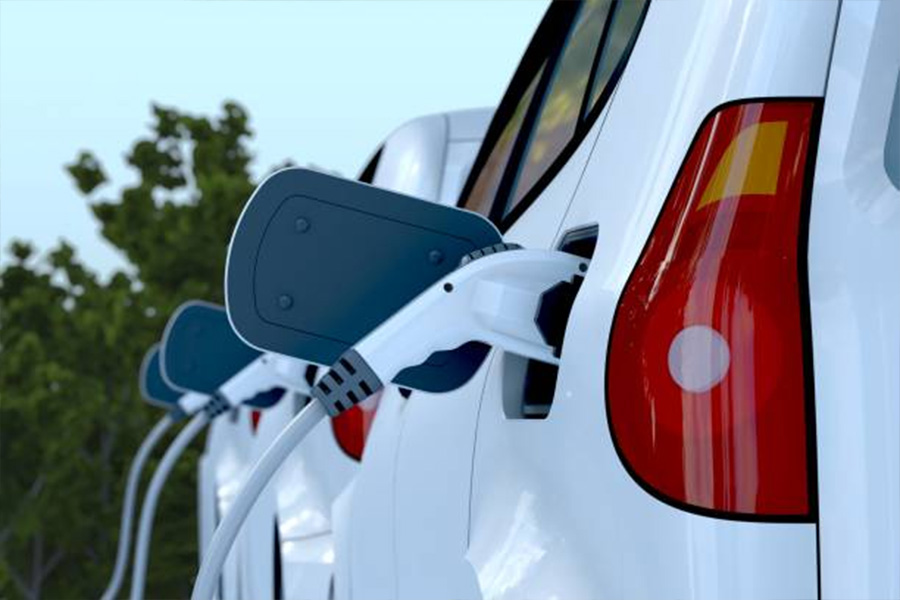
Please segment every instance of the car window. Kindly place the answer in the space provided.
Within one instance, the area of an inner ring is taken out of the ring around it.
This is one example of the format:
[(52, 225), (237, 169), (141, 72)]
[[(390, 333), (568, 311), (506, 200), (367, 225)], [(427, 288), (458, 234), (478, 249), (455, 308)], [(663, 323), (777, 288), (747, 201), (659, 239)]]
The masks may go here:
[(546, 171), (574, 135), (579, 119), (586, 90), (599, 41), (604, 31), (612, 0), (586, 0), (580, 11), (561, 57), (558, 63), (548, 92), (545, 96), (522, 164), (511, 203), (506, 207), (505, 214), (509, 214)]
[(591, 92), (589, 105), (591, 112), (605, 94), (613, 75), (624, 58), (629, 54), (635, 40), (639, 22), (643, 14), (647, 0), (626, 0), (616, 4), (613, 12), (608, 34), (605, 39), (598, 58), (598, 64)]
[[(551, 5), (529, 46), (489, 129), (488, 134), (464, 189), (459, 206), (488, 216), (503, 232), (521, 214), (571, 155), (589, 129), (618, 79), (638, 32), (649, 0), (585, 0), (578, 2), (559, 0)], [(609, 31), (615, 28), (615, 40)]]
[(885, 167), (889, 178), (897, 189), (900, 189), (900, 74), (899, 72), (895, 90), (893, 102), (893, 106), (888, 126), (888, 133), (886, 138), (885, 155)]
[(372, 157), (369, 162), (364, 168), (358, 177), (358, 181), (371, 184), (374, 180), (383, 150), (383, 146), (380, 146)]
[(526, 89), (480, 171), (474, 185), (462, 206), (467, 209), (481, 214), (486, 217), (490, 217), (490, 212), (502, 177), (512, 152), (513, 146), (524, 120), (525, 115), (544, 70), (543, 65), (535, 75)]

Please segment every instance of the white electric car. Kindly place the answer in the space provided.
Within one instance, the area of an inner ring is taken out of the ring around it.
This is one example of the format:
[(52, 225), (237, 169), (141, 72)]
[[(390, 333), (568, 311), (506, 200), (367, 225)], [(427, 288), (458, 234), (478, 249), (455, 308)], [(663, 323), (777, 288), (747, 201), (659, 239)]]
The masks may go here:
[[(315, 430), (280, 470), (276, 480), (258, 500), (227, 560), (220, 581), (220, 600), (240, 598), (329, 598), (335, 554), (332, 532), (331, 504), (354, 477), (378, 403), (377, 396)], [(369, 160), (359, 176), (360, 181), (434, 202), (455, 204), (480, 146), (493, 111), (489, 109), (473, 109), (438, 114), (413, 119), (390, 134)], [(240, 407), (211, 424), (206, 447), (199, 466), (199, 499), (200, 545), (202, 557), (215, 529), (256, 460), (307, 400), (290, 394), (272, 408), (262, 412)]]
[(492, 219), (508, 241), (533, 249), (559, 249), (591, 260), (583, 281), (555, 297), (559, 323), (544, 336), (558, 344), (559, 368), (495, 350), (466, 386), (442, 395), (386, 389), (355, 481), (334, 504), (338, 532), (335, 598), (353, 600), (452, 598), (711, 598), (900, 598), (900, 1), (772, 0), (589, 0), (552, 3), (495, 113), (459, 203)]

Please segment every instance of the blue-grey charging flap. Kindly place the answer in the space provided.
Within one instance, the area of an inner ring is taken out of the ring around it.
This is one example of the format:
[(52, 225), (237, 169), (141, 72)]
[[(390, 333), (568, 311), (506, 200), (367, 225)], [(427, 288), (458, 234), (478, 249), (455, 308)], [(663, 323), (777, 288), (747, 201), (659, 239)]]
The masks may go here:
[[(238, 222), (230, 244), (226, 272), (226, 302), (231, 323), (242, 338), (254, 346), (329, 367), (343, 353), (423, 291), (456, 268), (465, 254), (503, 241), (495, 226), (478, 214), (421, 200), (364, 184), (300, 168), (291, 168), (274, 173), (256, 189)], [(483, 362), (489, 348), (481, 343), (469, 343), (455, 350), (433, 354), (426, 363), (402, 371), (393, 381), (399, 385), (432, 392), (451, 391), (466, 382)]]
[(200, 301), (190, 301), (183, 304), (174, 312), (167, 325), (163, 337), (161, 351), (162, 375), (171, 386), (179, 389), (207, 394), (214, 394), (218, 388), (262, 353), (246, 345), (234, 332), (223, 307)]
[(139, 375), (139, 389), (143, 398), (149, 403), (167, 410), (177, 409), (181, 393), (167, 384), (162, 376), (160, 368), (160, 349), (159, 344), (154, 344), (146, 353), (142, 362)]

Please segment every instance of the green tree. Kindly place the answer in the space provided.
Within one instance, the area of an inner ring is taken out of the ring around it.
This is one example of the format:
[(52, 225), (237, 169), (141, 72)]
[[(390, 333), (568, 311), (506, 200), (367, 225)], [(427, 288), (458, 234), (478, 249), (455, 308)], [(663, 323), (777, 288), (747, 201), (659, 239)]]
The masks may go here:
[[(225, 250), (233, 227), (254, 186), (250, 172), (248, 115), (238, 104), (228, 102), (215, 119), (189, 115), (172, 108), (152, 106), (151, 134), (133, 144), (125, 159), (139, 174), (138, 182), (114, 197), (95, 199), (96, 189), (107, 181), (100, 160), (83, 151), (67, 169), (79, 190), (86, 196), (106, 238), (123, 252), (132, 267), (103, 281), (79, 260), (73, 248), (64, 242), (41, 258), (28, 243), (16, 241), (9, 248), (14, 260), (0, 272), (0, 568), (0, 598), (91, 598), (100, 594), (111, 572), (117, 538), (120, 503), (130, 458), (160, 412), (141, 402), (136, 384), (140, 360), (148, 346), (158, 338), (169, 314), (179, 303), (194, 297), (221, 303)], [(148, 578), (148, 598), (186, 597), (196, 568), (196, 462), (202, 443), (196, 443), (177, 465), (159, 505)]]

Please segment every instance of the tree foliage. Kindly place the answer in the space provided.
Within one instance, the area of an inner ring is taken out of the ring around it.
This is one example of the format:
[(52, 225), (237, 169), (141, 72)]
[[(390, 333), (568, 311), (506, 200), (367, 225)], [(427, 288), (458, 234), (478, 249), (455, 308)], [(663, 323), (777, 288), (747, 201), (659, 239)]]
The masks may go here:
[[(254, 186), (250, 172), (248, 115), (239, 105), (226, 102), (217, 118), (193, 116), (171, 108), (152, 106), (151, 134), (135, 142), (125, 158), (139, 176), (137, 183), (110, 197), (94, 198), (107, 179), (99, 159), (84, 151), (66, 168), (78, 189), (87, 197), (104, 237), (122, 251), (132, 267), (103, 281), (79, 260), (74, 249), (64, 241), (42, 257), (26, 242), (14, 241), (8, 250), (14, 258), (0, 273), (0, 569), (0, 598), (86, 598), (100, 595), (111, 572), (116, 548), (120, 504), (130, 459), (147, 431), (162, 413), (140, 401), (136, 376), (143, 353), (159, 336), (169, 314), (179, 303), (195, 297), (221, 303), (225, 250), (234, 225)], [(196, 566), (196, 460), (202, 444), (196, 442), (173, 472), (159, 505), (148, 578), (148, 597), (166, 598), (187, 596)]]

